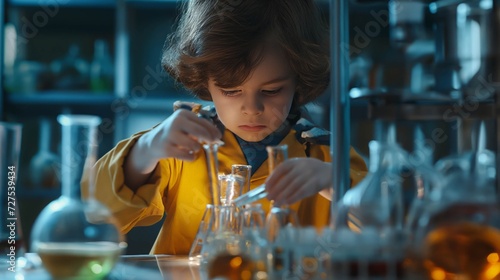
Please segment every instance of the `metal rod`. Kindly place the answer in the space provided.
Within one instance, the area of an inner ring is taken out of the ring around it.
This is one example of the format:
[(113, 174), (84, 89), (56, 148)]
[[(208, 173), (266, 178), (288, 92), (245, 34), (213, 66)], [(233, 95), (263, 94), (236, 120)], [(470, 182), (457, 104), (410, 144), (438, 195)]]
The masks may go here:
[[(330, 123), (332, 135), (330, 142), (330, 149), (332, 158), (334, 202), (339, 201), (348, 189), (350, 184), (349, 172), (350, 160), (349, 162), (350, 139), (350, 109), (348, 89), (349, 49), (349, 35), (348, 31), (349, 21), (349, 17), (348, 0), (330, 0), (330, 35), (331, 75), (330, 79), (331, 85), (331, 101), (330, 105), (331, 119)], [(331, 213), (333, 218), (335, 212), (334, 208), (336, 203), (332, 203)]]
[[(494, 51), (493, 55), (494, 61), (492, 72), (493, 72), (492, 78), (492, 82), (498, 83), (500, 80), (500, 50), (496, 47), (500, 42), (500, 38), (496, 35), (500, 30), (500, 0), (493, 0), (493, 7), (492, 11), (493, 15), (492, 20), (492, 33), (489, 35), (493, 38), (490, 42)], [(496, 87), (495, 92), (495, 100), (496, 110), (495, 127), (496, 131), (495, 131), (496, 169), (496, 188), (497, 198), (500, 202), (500, 143), (499, 145), (500, 137), (500, 99), (498, 87)]]
[[(129, 14), (126, 0), (117, 0), (116, 7), (116, 23), (115, 46), (115, 77), (114, 81), (115, 87), (115, 98), (125, 100), (129, 95), (130, 81), (130, 61), (129, 57), (130, 53), (129, 22)], [(115, 115), (115, 126), (114, 141), (117, 143), (126, 136), (125, 131), (125, 122), (128, 122), (128, 119), (124, 121), (122, 120), (123, 116), (119, 116), (120, 113)]]

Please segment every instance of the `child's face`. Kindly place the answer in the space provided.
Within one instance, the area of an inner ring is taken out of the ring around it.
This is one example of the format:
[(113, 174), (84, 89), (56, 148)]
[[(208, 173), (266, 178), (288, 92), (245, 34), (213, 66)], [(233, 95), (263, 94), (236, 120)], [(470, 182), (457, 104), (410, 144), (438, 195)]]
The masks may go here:
[(214, 79), (210, 79), (208, 83), (208, 89), (211, 95), (219, 117), (224, 126), (244, 140), (252, 142), (260, 141), (280, 127), (287, 117), (291, 108), (296, 86), (295, 75), (289, 66), (283, 52), (277, 49), (267, 48), (264, 53), (262, 60), (250, 74), (248, 78), (239, 86), (232, 88), (221, 88), (215, 85)]

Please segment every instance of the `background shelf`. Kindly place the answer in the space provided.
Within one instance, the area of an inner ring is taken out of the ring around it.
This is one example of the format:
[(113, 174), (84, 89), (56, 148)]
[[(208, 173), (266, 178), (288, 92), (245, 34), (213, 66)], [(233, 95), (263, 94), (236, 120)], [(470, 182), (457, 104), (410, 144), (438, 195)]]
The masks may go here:
[(29, 0), (7, 0), (7, 3), (12, 6), (38, 6), (41, 8), (42, 5), (50, 5), (54, 8), (56, 5), (63, 7), (112, 7), (116, 6), (116, 0), (65, 0), (51, 1)]

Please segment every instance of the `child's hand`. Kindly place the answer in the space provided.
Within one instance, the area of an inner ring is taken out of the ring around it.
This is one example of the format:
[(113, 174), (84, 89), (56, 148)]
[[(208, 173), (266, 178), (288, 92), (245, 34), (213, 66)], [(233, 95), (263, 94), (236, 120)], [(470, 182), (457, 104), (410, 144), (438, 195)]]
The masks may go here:
[(177, 110), (159, 125), (147, 133), (146, 140), (150, 149), (150, 154), (158, 159), (163, 158), (177, 158), (183, 160), (191, 161), (195, 159), (195, 155), (201, 148), (200, 142), (209, 142), (217, 140), (221, 138), (221, 132), (208, 120), (200, 118), (193, 112), (186, 110)]
[(276, 168), (268, 178), (266, 182), (266, 189), (268, 193), (267, 199), (274, 200), (276, 206), (282, 205), (291, 204), (305, 198), (313, 195), (327, 188), (331, 187), (332, 181), (332, 175), (331, 164), (314, 158), (294, 158), (286, 161), (277, 166)]

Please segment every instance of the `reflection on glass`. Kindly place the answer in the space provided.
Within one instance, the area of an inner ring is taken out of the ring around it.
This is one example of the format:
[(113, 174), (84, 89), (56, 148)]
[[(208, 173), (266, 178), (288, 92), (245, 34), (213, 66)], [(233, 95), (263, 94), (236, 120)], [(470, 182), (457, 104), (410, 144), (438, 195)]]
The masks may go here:
[(229, 205), (233, 204), (234, 199), (240, 196), (244, 185), (243, 177), (239, 176), (236, 176), (232, 174), (225, 175), (223, 174), (219, 174), (218, 178), (219, 180), (220, 192), (220, 199), (221, 205)]
[(201, 254), (202, 248), (207, 236), (210, 231), (211, 222), (214, 220), (213, 216), (215, 212), (214, 205), (208, 204), (202, 217), (197, 233), (190, 249), (189, 255), (189, 259), (191, 262), (199, 264), (201, 258)]
[(241, 194), (243, 194), (247, 193), (250, 189), (250, 182), (252, 169), (251, 165), (237, 164), (233, 164), (232, 167), (232, 172), (231, 174), (235, 176), (241, 177), (244, 183), (243, 188), (241, 192)]

